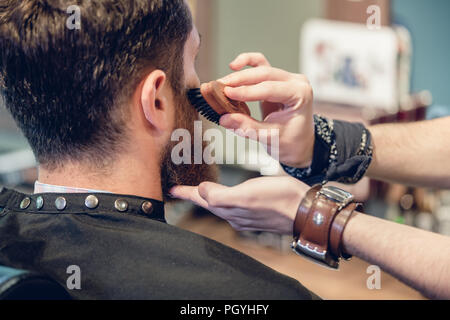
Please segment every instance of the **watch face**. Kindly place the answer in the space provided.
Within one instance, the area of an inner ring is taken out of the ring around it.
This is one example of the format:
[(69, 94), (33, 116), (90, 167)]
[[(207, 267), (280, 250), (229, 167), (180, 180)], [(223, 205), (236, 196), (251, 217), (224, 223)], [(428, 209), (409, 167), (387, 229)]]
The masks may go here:
[(346, 191), (336, 187), (330, 186), (328, 186), (321, 189), (320, 194), (333, 201), (346, 204), (352, 201), (353, 201), (354, 198), (352, 194)]

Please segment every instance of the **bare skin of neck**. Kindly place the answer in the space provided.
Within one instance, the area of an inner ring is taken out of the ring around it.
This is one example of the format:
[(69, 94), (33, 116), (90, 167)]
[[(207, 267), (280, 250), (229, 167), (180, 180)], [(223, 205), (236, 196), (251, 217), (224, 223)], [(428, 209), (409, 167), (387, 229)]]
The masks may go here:
[(150, 161), (148, 160), (156, 157), (148, 157), (143, 154), (135, 154), (116, 160), (112, 166), (102, 170), (97, 169), (91, 165), (69, 162), (65, 163), (63, 168), (50, 171), (43, 166), (39, 167), (39, 182), (47, 184), (105, 191), (116, 194), (133, 195), (163, 201), (160, 169), (158, 161)]

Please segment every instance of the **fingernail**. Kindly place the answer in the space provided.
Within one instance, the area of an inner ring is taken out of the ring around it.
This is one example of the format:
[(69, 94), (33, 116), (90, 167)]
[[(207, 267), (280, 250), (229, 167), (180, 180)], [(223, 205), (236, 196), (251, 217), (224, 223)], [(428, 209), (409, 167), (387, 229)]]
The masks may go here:
[(176, 187), (173, 187), (169, 190), (168, 195), (169, 196), (172, 198), (174, 198), (173, 192), (174, 192)]
[(217, 80), (217, 81), (222, 83), (225, 84), (226, 84), (226, 78), (225, 77), (223, 78)]
[[(224, 88), (224, 92), (227, 97), (230, 93), (230, 91), (233, 91), (233, 87), (227, 86)], [(226, 84), (228, 83), (223, 83)]]

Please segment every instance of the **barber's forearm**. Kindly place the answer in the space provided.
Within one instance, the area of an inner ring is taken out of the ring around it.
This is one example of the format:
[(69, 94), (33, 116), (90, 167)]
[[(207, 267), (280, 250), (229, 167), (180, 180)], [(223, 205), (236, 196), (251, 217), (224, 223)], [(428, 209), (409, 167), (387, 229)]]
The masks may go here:
[(350, 220), (343, 234), (343, 241), (345, 249), (348, 253), (374, 264), (422, 293), (429, 298), (450, 299), (450, 238), (366, 215), (358, 214)]
[(374, 149), (374, 156), (370, 167), (367, 172), (367, 176), (384, 181), (397, 182), (417, 186), (425, 186), (446, 188), (450, 188), (450, 118), (445, 118), (436, 120), (407, 124), (389, 124), (372, 126), (369, 129), (372, 134)]

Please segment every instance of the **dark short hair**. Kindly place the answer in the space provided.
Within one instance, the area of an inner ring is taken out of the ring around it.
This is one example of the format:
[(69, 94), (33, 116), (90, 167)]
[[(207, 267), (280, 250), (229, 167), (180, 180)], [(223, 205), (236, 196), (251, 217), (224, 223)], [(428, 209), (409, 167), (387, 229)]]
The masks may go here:
[[(6, 105), (27, 138), (38, 161), (50, 167), (59, 165), (66, 160), (103, 160), (114, 155), (116, 147), (123, 138), (126, 118), (121, 107), (131, 97), (134, 90), (151, 67), (165, 71), (174, 90), (179, 91), (183, 89), (183, 61), (184, 45), (192, 28), (191, 14), (183, 0), (78, 0), (74, 1), (54, 0), (3, 0), (0, 6), (0, 85)], [(81, 12), (80, 29), (69, 28), (65, 25), (72, 13), (68, 8), (72, 5), (77, 5)]]

